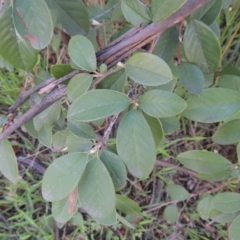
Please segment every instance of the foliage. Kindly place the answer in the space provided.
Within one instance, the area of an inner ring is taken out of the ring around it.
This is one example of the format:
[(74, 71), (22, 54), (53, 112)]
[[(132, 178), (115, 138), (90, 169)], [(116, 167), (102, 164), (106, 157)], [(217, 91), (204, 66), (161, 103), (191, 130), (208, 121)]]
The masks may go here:
[[(184, 0), (178, 1), (153, 1), (148, 6), (137, 0), (113, 1), (117, 5), (110, 6), (109, 0), (104, 9), (86, 7), (82, 0), (62, 1), (49, 0), (33, 1), (26, 0), (14, 1), (6, 0), (0, 12), (0, 65), (10, 70), (14, 67), (33, 76), (41, 82), (46, 81), (51, 75), (58, 79), (77, 69), (76, 74), (67, 83), (65, 101), (57, 101), (24, 125), (28, 133), (51, 151), (55, 158), (44, 174), (42, 181), (42, 195), (45, 200), (52, 203), (52, 215), (59, 227), (79, 217), (78, 208), (82, 209), (100, 224), (110, 226), (120, 222), (130, 228), (134, 228), (128, 218), (120, 215), (143, 217), (138, 203), (119, 193), (127, 184), (127, 173), (133, 178), (146, 181), (153, 170), (158, 156), (164, 155), (164, 145), (168, 134), (176, 131), (179, 127), (179, 119), (219, 125), (217, 131), (210, 137), (213, 143), (224, 145), (237, 144), (238, 155), (240, 142), (239, 127), (240, 99), (239, 95), (240, 83), (240, 74), (237, 68), (224, 66), (220, 39), (218, 35), (220, 31), (217, 19), (221, 10), (229, 6), (229, 1), (213, 0), (195, 11), (185, 21), (170, 28), (139, 52), (135, 53), (124, 62), (108, 68), (110, 64), (100, 63), (95, 52), (99, 47), (96, 41), (96, 34), (110, 45), (114, 37), (109, 29), (107, 33), (98, 31), (94, 25), (100, 25), (95, 19), (99, 19), (103, 22), (112, 18), (111, 11), (118, 11), (120, 21), (124, 18), (133, 26), (144, 25), (163, 21), (179, 10), (188, 1)], [(219, 154), (214, 152), (196, 149), (183, 152), (174, 156), (189, 171), (194, 171), (201, 180), (216, 182), (237, 179), (240, 173), (235, 164)], [(227, 191), (211, 196), (206, 192), (198, 202), (197, 210), (202, 219), (230, 223), (230, 239), (237, 239), (239, 231), (240, 194)], [(53, 31), (54, 27), (64, 31), (71, 36), (67, 47), (69, 58), (67, 63), (53, 65), (45, 73), (37, 71), (43, 60), (43, 52), (55, 38)], [(9, 140), (5, 139), (0, 142), (0, 169), (3, 175), (15, 185), (19, 179), (17, 167), (17, 160)], [(179, 184), (167, 184), (168, 195), (173, 202), (165, 208), (163, 215), (167, 223), (176, 223), (179, 212), (176, 203), (189, 199), (193, 196)], [(24, 105), (25, 109), (44, 98), (45, 93), (31, 95), (31, 100)], [(122, 35), (127, 24), (115, 34)], [(182, 45), (178, 39), (179, 35), (183, 40)]]

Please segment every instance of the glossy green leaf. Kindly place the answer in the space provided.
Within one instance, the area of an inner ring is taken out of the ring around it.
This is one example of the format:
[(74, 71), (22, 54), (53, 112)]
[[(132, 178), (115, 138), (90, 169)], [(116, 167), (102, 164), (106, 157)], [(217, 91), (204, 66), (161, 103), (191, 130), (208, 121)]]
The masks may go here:
[(120, 190), (122, 188), (126, 185), (127, 175), (126, 169), (125, 165), (120, 157), (113, 153), (105, 150), (101, 153), (100, 159), (103, 163), (107, 169), (112, 179), (112, 181), (116, 190)]
[(231, 192), (222, 192), (224, 193), (219, 193), (213, 198), (212, 203), (213, 206), (220, 211), (224, 213), (232, 213), (237, 211), (240, 210), (240, 195), (239, 193)]
[(234, 220), (230, 226), (229, 230), (229, 234), (230, 240), (238, 240), (240, 235), (240, 215), (238, 215)]
[(208, 3), (203, 5), (203, 6), (193, 13), (193, 17), (197, 19), (202, 21), (203, 22), (208, 25), (211, 25), (216, 19), (220, 12), (222, 8), (223, 2), (223, 0), (214, 0)]
[(216, 131), (212, 137), (213, 142), (217, 143), (218, 144), (225, 145), (232, 144), (236, 143), (240, 141), (240, 121), (239, 119), (235, 119), (235, 120), (230, 121), (220, 126), (217, 131)]
[(82, 0), (72, 0), (68, 1), (62, 0), (45, 0), (51, 12), (52, 18), (55, 25), (57, 27), (64, 30), (71, 35), (81, 34), (85, 35), (88, 31), (90, 26), (90, 23), (88, 13), (86, 8)]
[(42, 184), (42, 195), (46, 201), (57, 201), (62, 199), (68, 196), (74, 189), (77, 185), (84, 171), (88, 161), (88, 155), (84, 153), (70, 153), (54, 160), (52, 164), (48, 167), (43, 177)]
[(51, 148), (52, 142), (52, 127), (48, 124), (44, 124), (38, 132), (38, 139), (41, 144), (49, 148)]
[(142, 110), (147, 114), (153, 117), (162, 118), (169, 117), (177, 115), (183, 111), (186, 107), (186, 105), (185, 101), (176, 94), (170, 92), (159, 90), (150, 90), (139, 97), (139, 105)]
[(165, 62), (160, 58), (152, 54), (146, 53), (137, 53), (130, 57), (129, 60), (126, 62), (125, 67), (126, 73), (130, 78), (139, 83), (148, 86), (156, 86), (164, 84), (171, 81), (172, 79), (172, 73), (169, 67), (166, 62)]
[(7, 11), (4, 12), (0, 18), (0, 39), (1, 37), (0, 46), (0, 55), (7, 61), (15, 66), (15, 67), (20, 68), (24, 70), (28, 70), (32, 69), (35, 65), (37, 61), (37, 54), (36, 50), (33, 49), (30, 44), (27, 43), (18, 33), (15, 28), (15, 25), (13, 21), (12, 10), (11, 6)]
[(77, 205), (74, 210), (70, 212), (69, 209), (69, 196), (65, 198), (58, 201), (54, 201), (52, 204), (52, 214), (56, 222), (63, 223), (65, 224), (66, 223), (70, 220), (77, 211)]
[(61, 131), (57, 131), (57, 132), (53, 134), (52, 139), (52, 150), (55, 152), (59, 152), (66, 148), (66, 141), (68, 134), (69, 136), (69, 131), (67, 130), (63, 130)]
[(180, 129), (180, 123), (178, 118), (176, 117), (170, 117), (168, 118), (164, 118), (160, 119), (165, 134), (170, 134)]
[(167, 62), (171, 60), (176, 54), (177, 52), (177, 48), (179, 41), (179, 35), (177, 29), (174, 27), (172, 27), (163, 32), (160, 36), (155, 46), (153, 53), (154, 54), (160, 57), (165, 61)]
[(200, 96), (191, 96), (187, 101), (187, 107), (182, 115), (192, 120), (200, 122), (209, 123), (218, 122), (223, 120), (232, 115), (240, 110), (240, 97), (238, 93), (234, 91), (226, 89), (220, 88), (212, 88), (203, 90)]
[(126, 18), (127, 21), (131, 23), (135, 26), (139, 25), (142, 23), (148, 23), (150, 20), (150, 13), (148, 9), (143, 3), (138, 0), (123, 0), (121, 4), (121, 8), (125, 18)]
[(164, 210), (163, 215), (165, 220), (170, 224), (171, 224), (175, 223), (178, 219), (178, 209), (176, 205), (177, 204), (170, 204), (172, 205), (168, 205)]
[(68, 84), (67, 89), (67, 96), (70, 102), (76, 101), (75, 100), (86, 92), (89, 88), (92, 82), (93, 78), (93, 76), (89, 74), (83, 73), (82, 74), (78, 74), (73, 77)]
[(193, 150), (191, 151), (187, 151), (182, 153), (177, 156), (178, 160), (186, 167), (200, 173), (204, 173), (209, 174), (215, 173), (229, 169), (232, 165), (230, 161), (220, 155), (213, 152), (211, 152), (200, 150)]
[(162, 21), (173, 14), (175, 12), (185, 3), (186, 3), (186, 0), (158, 0), (156, 3), (154, 8), (152, 8), (152, 16), (153, 14), (152, 21), (154, 22), (158, 22)]
[(87, 152), (92, 148), (93, 144), (90, 140), (86, 139), (80, 138), (72, 134), (69, 134), (66, 140), (66, 145), (68, 149), (69, 152)]
[(94, 139), (96, 138), (96, 134), (93, 128), (87, 123), (80, 122), (70, 119), (68, 122), (68, 127), (71, 133), (81, 138), (88, 139)]
[(44, 124), (47, 124), (51, 126), (55, 123), (56, 123), (60, 116), (61, 110), (61, 101), (57, 101), (49, 107), (35, 117), (34, 117), (33, 121), (35, 129), (38, 131), (41, 129)]
[(121, 212), (127, 215), (130, 214), (141, 215), (141, 209), (137, 203), (129, 198), (123, 195), (120, 195), (116, 194), (116, 209)]
[(179, 185), (175, 184), (171, 184), (167, 186), (167, 189), (168, 193), (172, 200), (184, 201), (184, 200), (188, 199), (190, 195), (188, 191), (186, 189)]
[(185, 32), (184, 37), (184, 46), (185, 54), (189, 62), (190, 62), (196, 65), (205, 73), (217, 72), (221, 59), (221, 49), (220, 44), (216, 36), (212, 30), (202, 22), (195, 20), (191, 20), (188, 25)]
[(129, 111), (121, 121), (118, 129), (117, 136), (117, 150), (119, 155), (125, 163), (130, 173), (134, 176), (140, 178), (147, 178), (153, 169), (155, 161), (156, 155), (156, 150), (154, 140), (152, 135), (151, 130), (142, 114), (136, 110)]
[(152, 117), (148, 115), (144, 114), (144, 117), (148, 124), (151, 130), (154, 140), (156, 148), (159, 146), (164, 137), (164, 133), (162, 125), (159, 119)]
[(122, 111), (127, 108), (130, 104), (130, 99), (124, 94), (111, 90), (93, 90), (86, 93), (77, 99), (70, 107), (68, 111), (68, 119), (72, 119), (78, 121), (91, 121), (107, 117), (118, 113)]
[(44, 0), (33, 1), (29, 0), (15, 0), (13, 6), (13, 17), (15, 26), (17, 31), (21, 36), (24, 39), (31, 44), (32, 47), (38, 50), (44, 49), (50, 42), (53, 35), (53, 25), (51, 15), (48, 7)]
[(68, 45), (68, 52), (71, 59), (74, 63), (75, 64), (82, 69), (90, 72), (94, 72), (96, 69), (96, 60), (95, 51), (92, 44), (86, 37), (79, 35), (78, 35), (71, 38)]
[(230, 74), (226, 75), (223, 75), (219, 77), (218, 82), (219, 83), (219, 87), (229, 89), (236, 91), (240, 93), (240, 76), (235, 75), (231, 75)]
[(99, 218), (94, 216), (93, 219), (98, 222), (98, 223), (102, 225), (109, 226), (113, 225), (117, 223), (117, 213), (115, 207), (111, 212), (111, 213), (103, 217), (101, 217)]
[(0, 155), (1, 153), (0, 162), (0, 170), (3, 175), (14, 184), (18, 183), (17, 182), (18, 176), (18, 169), (17, 160), (14, 152), (11, 145), (7, 139), (5, 139), (0, 142)]
[(191, 93), (199, 95), (202, 91), (204, 86), (204, 82), (205, 80), (204, 75), (200, 68), (199, 68), (195, 65), (188, 63), (184, 63), (184, 62), (180, 64), (179, 76), (179, 80), (182, 85)]
[(66, 75), (70, 73), (74, 70), (71, 65), (67, 64), (59, 64), (55, 65), (52, 65), (51, 68), (51, 74), (57, 79), (58, 79), (65, 76)]
[(118, 91), (123, 92), (125, 84), (126, 84), (127, 78), (126, 74), (124, 70), (122, 70), (108, 76), (96, 86), (98, 87), (96, 88), (101, 89), (110, 89)]
[(210, 195), (204, 198), (199, 201), (198, 202), (197, 206), (197, 210), (200, 216), (203, 220), (207, 220), (209, 219), (211, 210), (214, 208), (211, 204), (211, 202), (213, 198), (214, 197)]
[(101, 160), (96, 157), (94, 157), (88, 164), (80, 181), (78, 187), (78, 198), (80, 202), (83, 209), (90, 215), (94, 218), (98, 218), (99, 219), (104, 218), (110, 214), (115, 208), (115, 193), (113, 184), (109, 173), (107, 169), (104, 165)]

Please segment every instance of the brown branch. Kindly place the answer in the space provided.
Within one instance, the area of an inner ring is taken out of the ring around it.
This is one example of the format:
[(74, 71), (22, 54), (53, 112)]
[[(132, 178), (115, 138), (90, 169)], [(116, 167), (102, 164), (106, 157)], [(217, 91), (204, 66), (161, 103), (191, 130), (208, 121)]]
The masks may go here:
[[(150, 43), (159, 35), (170, 27), (181, 21), (197, 9), (210, 1), (211, 0), (188, 0), (186, 4), (167, 19), (161, 22), (152, 23), (146, 26), (142, 25), (138, 27), (135, 27), (126, 33), (103, 49), (96, 53), (97, 57), (97, 60), (99, 64), (103, 62), (110, 67), (130, 56), (132, 53), (148, 43)], [(0, 141), (1, 141), (8, 136), (18, 128), (25, 123), (30, 120), (66, 94), (66, 87), (61, 88), (56, 90), (47, 95), (39, 102), (34, 106), (0, 135)], [(53, 77), (27, 91), (20, 96), (17, 100), (15, 104), (9, 109), (9, 113), (14, 112), (29, 96), (52, 83), (57, 85), (73, 76), (79, 73), (75, 71), (56, 81)]]
[(55, 102), (63, 97), (66, 93), (66, 87), (64, 86), (60, 88), (55, 90), (49, 94), (47, 95), (30, 109), (23, 115), (18, 119), (7, 129), (1, 134), (0, 135), (0, 141), (1, 141), (6, 137), (8, 136), (17, 129), (30, 120), (43, 111)]

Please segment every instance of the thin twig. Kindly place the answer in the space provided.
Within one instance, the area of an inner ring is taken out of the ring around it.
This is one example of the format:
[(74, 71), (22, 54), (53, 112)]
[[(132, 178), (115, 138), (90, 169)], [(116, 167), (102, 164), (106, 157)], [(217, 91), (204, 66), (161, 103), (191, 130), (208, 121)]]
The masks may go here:
[(120, 5), (121, 1), (119, 1), (119, 2), (109, 9), (102, 13), (98, 15), (93, 18), (90, 19), (90, 21), (92, 21), (96, 19), (100, 18), (105, 15), (112, 11), (113, 10), (119, 5)]
[(190, 170), (180, 167), (165, 161), (160, 160), (156, 160), (156, 165), (159, 166), (168, 167), (176, 169), (176, 170), (181, 172), (193, 176), (197, 178), (198, 177), (196, 172), (194, 172)]

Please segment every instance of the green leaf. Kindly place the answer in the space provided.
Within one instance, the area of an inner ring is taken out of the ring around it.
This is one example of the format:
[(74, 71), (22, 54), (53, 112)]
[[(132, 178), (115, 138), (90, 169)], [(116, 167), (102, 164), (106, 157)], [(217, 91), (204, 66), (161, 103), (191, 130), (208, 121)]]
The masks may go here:
[(223, 213), (217, 210), (218, 209), (213, 209), (210, 213), (210, 217), (214, 222), (221, 223), (230, 223), (240, 214), (239, 210), (238, 212), (230, 213)]
[(62, 199), (68, 196), (74, 189), (77, 185), (84, 171), (88, 161), (88, 155), (84, 153), (70, 153), (54, 160), (52, 164), (48, 167), (43, 177), (42, 184), (42, 195), (46, 201), (57, 201)]
[(216, 19), (220, 12), (222, 8), (223, 2), (223, 0), (214, 0), (208, 3), (203, 5), (203, 6), (193, 13), (193, 17), (197, 19), (202, 21), (203, 22), (208, 25), (211, 25)]
[(121, 212), (127, 215), (129, 214), (142, 215), (141, 213), (141, 209), (137, 203), (129, 198), (125, 196), (116, 194), (116, 209)]
[(236, 91), (240, 93), (240, 76), (235, 75), (231, 75), (230, 74), (226, 75), (223, 75), (219, 77), (218, 82), (219, 83), (219, 87), (229, 89)]
[(33, 123), (35, 128), (38, 132), (42, 127), (43, 125), (47, 124), (51, 126), (55, 123), (56, 123), (60, 116), (61, 110), (61, 101), (57, 101), (49, 107), (35, 117), (34, 116)]
[(183, 62), (183, 63), (180, 64), (179, 79), (180, 83), (190, 92), (198, 95), (202, 92), (204, 85), (205, 80), (204, 75), (200, 68), (192, 64)]
[(168, 65), (160, 58), (152, 54), (148, 53), (137, 53), (130, 57), (129, 59), (126, 63), (125, 65), (125, 69), (126, 73), (130, 78), (139, 83), (148, 86), (156, 86), (164, 84), (171, 81), (172, 79), (172, 73)]
[(135, 227), (131, 224), (123, 217), (121, 215), (117, 214), (117, 219), (118, 217), (119, 222), (131, 229), (135, 229)]
[(4, 59), (3, 60), (2, 56), (0, 56), (0, 68), (3, 68), (1, 69), (6, 68), (9, 72), (13, 72), (14, 68), (13, 65), (8, 62)]
[(164, 210), (163, 215), (165, 220), (170, 224), (171, 224), (175, 223), (178, 219), (178, 209), (176, 205), (174, 204), (170, 204), (172, 205), (168, 205)]
[(149, 126), (151, 130), (154, 140), (156, 148), (159, 146), (164, 137), (164, 134), (162, 125), (159, 119), (152, 117), (148, 115), (145, 114), (143, 115)]
[(175, 184), (171, 184), (167, 186), (169, 196), (170, 196), (172, 200), (184, 201), (184, 200), (188, 199), (190, 195), (188, 191), (186, 189), (179, 185)]
[(51, 74), (57, 79), (58, 79), (70, 73), (74, 70), (71, 66), (72, 65), (66, 64), (58, 64), (56, 65), (52, 65), (51, 68)]
[(93, 145), (91, 141), (87, 139), (80, 138), (72, 134), (69, 134), (66, 140), (66, 145), (67, 147), (69, 152), (87, 152), (91, 149)]
[(86, 93), (77, 99), (70, 107), (68, 111), (68, 119), (72, 119), (78, 121), (91, 121), (107, 117), (118, 113), (122, 111), (128, 107), (130, 103), (130, 99), (124, 94), (111, 90), (93, 90)]
[(239, 133), (240, 125), (240, 121), (239, 119), (235, 119), (235, 120), (230, 121), (220, 126), (217, 131), (216, 131), (212, 137), (213, 142), (217, 143), (218, 144), (225, 145), (232, 144), (236, 143), (240, 141), (240, 131)]
[(122, 70), (108, 76), (102, 81), (97, 85), (97, 89), (111, 89), (117, 91), (123, 92), (124, 91), (124, 87), (126, 83), (127, 79), (127, 78), (126, 74), (124, 70)]
[(193, 151), (189, 151), (179, 154), (177, 157), (180, 162), (186, 167), (200, 173), (204, 173), (209, 174), (216, 173), (228, 169), (233, 165), (228, 160), (220, 155), (213, 152), (211, 152), (200, 150), (191, 150)]
[(108, 171), (102, 162), (97, 157), (93, 157), (91, 161), (89, 162), (79, 183), (78, 188), (78, 198), (80, 202), (83, 209), (90, 215), (94, 218), (98, 218), (99, 219), (104, 218), (110, 214), (115, 208), (115, 193), (113, 184), (110, 176)]
[(162, 124), (163, 128), (165, 134), (170, 134), (180, 129), (180, 123), (178, 118), (176, 117), (171, 117), (167, 118), (163, 118), (161, 119), (160, 120)]
[(68, 84), (67, 89), (67, 96), (70, 102), (76, 101), (75, 100), (86, 92), (89, 88), (92, 82), (93, 78), (93, 76), (89, 74), (83, 73), (82, 74), (78, 74), (73, 77)]
[(148, 8), (142, 3), (138, 0), (123, 0), (121, 4), (122, 11), (127, 21), (131, 23), (135, 26), (139, 25), (142, 23), (147, 23), (151, 20), (150, 15)]
[(231, 176), (232, 172), (232, 170), (228, 169), (226, 170), (214, 173), (208, 174), (200, 173), (196, 176), (200, 179), (208, 181), (223, 181), (227, 179)]
[(237, 145), (237, 151), (238, 163), (240, 166), (240, 141)]
[(68, 45), (68, 49), (69, 55), (71, 59), (74, 63), (75, 64), (82, 69), (90, 72), (94, 72), (96, 69), (96, 59), (95, 52), (94, 48), (92, 44), (86, 37), (79, 35), (78, 35), (71, 38)]
[(224, 213), (232, 213), (237, 211), (240, 210), (240, 194), (233, 192), (222, 192), (224, 193), (219, 193), (213, 198), (212, 203), (213, 206), (220, 211)]
[(9, 180), (14, 184), (18, 183), (17, 182), (18, 176), (18, 171), (17, 160), (11, 145), (7, 139), (6, 138), (0, 142), (0, 155), (1, 153), (0, 162), (0, 169), (2, 174)]
[(98, 223), (102, 225), (109, 226), (113, 225), (117, 223), (117, 213), (115, 208), (114, 208), (111, 213), (103, 217), (101, 217), (99, 218), (94, 216), (93, 219), (98, 222)]
[(182, 115), (192, 120), (207, 123), (219, 122), (227, 118), (240, 110), (240, 97), (238, 93), (234, 91), (226, 89), (220, 88), (212, 88), (203, 90), (200, 96), (191, 96), (187, 101), (187, 107)]
[(158, 0), (155, 4), (154, 8), (152, 8), (152, 16), (153, 14), (152, 21), (155, 22), (159, 22), (164, 20), (168, 17), (170, 16), (175, 12), (181, 7), (182, 7), (186, 0)]
[(78, 137), (86, 139), (94, 139), (96, 138), (96, 134), (94, 130), (89, 124), (72, 120), (71, 118), (68, 122), (68, 127), (71, 133)]
[(69, 136), (69, 131), (67, 130), (63, 130), (61, 131), (57, 131), (52, 137), (52, 150), (55, 152), (59, 152), (66, 148), (66, 141), (68, 134)]
[(184, 46), (185, 54), (189, 62), (190, 62), (196, 65), (205, 73), (209, 73), (217, 71), (221, 61), (221, 49), (220, 44), (216, 36), (212, 30), (207, 26), (203, 23), (196, 20), (191, 20), (188, 25), (185, 32), (184, 37)]
[[(54, 201), (52, 204), (52, 214), (56, 222), (65, 224), (66, 223), (70, 220), (77, 211), (77, 204), (74, 210), (70, 212), (69, 209), (69, 196), (65, 198), (58, 201)], [(77, 195), (76, 196), (77, 198)]]
[(176, 94), (167, 91), (157, 90), (150, 90), (139, 97), (139, 105), (142, 110), (149, 115), (153, 117), (162, 118), (169, 117), (177, 115), (183, 111), (186, 107), (186, 105), (185, 101)]
[(24, 126), (28, 134), (34, 138), (38, 138), (38, 133), (35, 128), (33, 123), (33, 119), (31, 119), (31, 120), (24, 124)]
[(240, 223), (240, 215), (238, 215), (234, 220), (230, 226), (229, 230), (229, 234), (230, 240), (237, 240), (239, 239), (240, 231), (240, 227), (239, 229)]
[(84, 35), (88, 32), (90, 25), (90, 23), (87, 10), (82, 0), (73, 0), (69, 1), (61, 0), (45, 0), (47, 4), (50, 9), (53, 21), (54, 22), (56, 27), (63, 29), (69, 33), (71, 35), (81, 34)]
[(198, 202), (197, 206), (197, 210), (200, 216), (203, 220), (208, 220), (210, 216), (210, 213), (213, 208), (213, 205), (212, 207), (211, 202), (213, 198), (214, 197), (210, 195), (204, 198), (199, 201)]
[(127, 166), (130, 173), (134, 176), (140, 178), (147, 178), (153, 169), (155, 161), (156, 155), (156, 150), (154, 140), (152, 135), (151, 130), (142, 114), (136, 110), (129, 111), (121, 121), (118, 129), (117, 136), (117, 150), (119, 155), (123, 160)]
[(51, 148), (52, 142), (52, 127), (48, 124), (44, 124), (38, 132), (38, 139), (41, 144), (49, 148)]
[(32, 47), (38, 50), (44, 49), (50, 42), (53, 35), (53, 25), (51, 15), (48, 7), (44, 0), (33, 1), (29, 0), (14, 1), (13, 8), (13, 17), (15, 26), (17, 31), (21, 36), (24, 39), (31, 44)]
[(219, 39), (221, 35), (221, 31), (219, 26), (217, 22), (215, 21), (209, 26), (212, 31), (214, 32), (218, 39)]
[(119, 190), (123, 188), (126, 184), (127, 175), (126, 168), (121, 158), (115, 154), (111, 152), (104, 150), (101, 154), (100, 159), (103, 163), (107, 169), (112, 179), (112, 181), (116, 190)]
[(165, 61), (167, 62), (171, 60), (176, 54), (177, 52), (177, 48), (179, 41), (179, 35), (177, 30), (176, 27), (172, 27), (163, 32), (160, 36), (155, 46), (153, 53), (154, 54), (160, 57)]
[(0, 18), (0, 39), (1, 37), (0, 46), (0, 55), (7, 61), (15, 66), (15, 67), (20, 68), (24, 70), (28, 70), (32, 69), (35, 65), (37, 61), (37, 52), (17, 33), (13, 20), (12, 12), (12, 8), (11, 7), (6, 11), (4, 12)]

